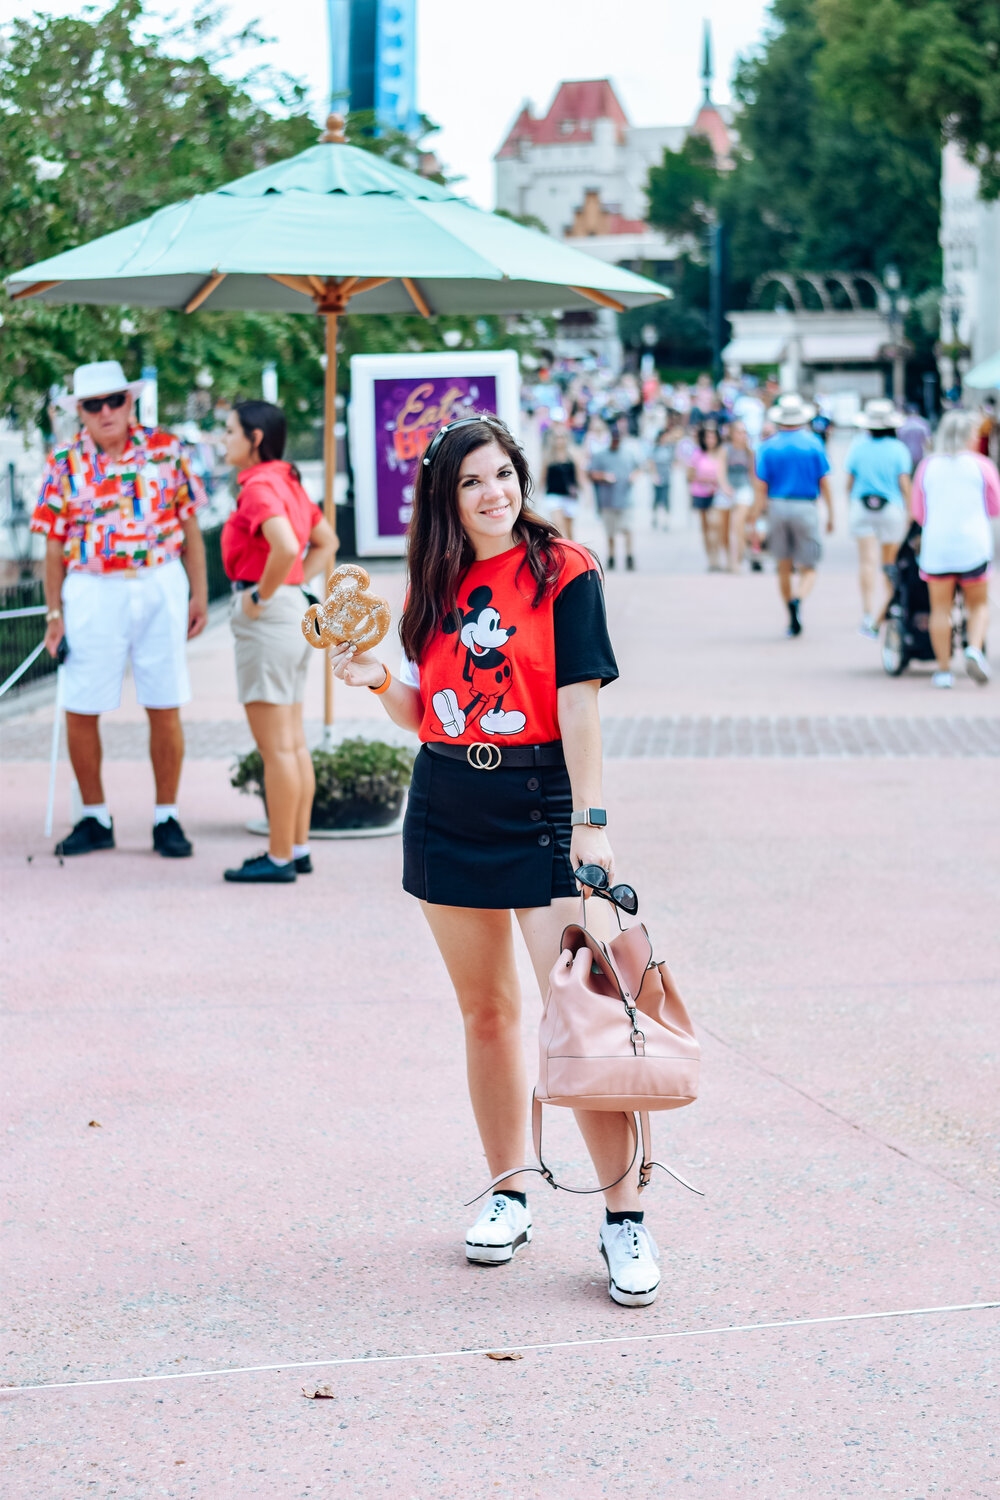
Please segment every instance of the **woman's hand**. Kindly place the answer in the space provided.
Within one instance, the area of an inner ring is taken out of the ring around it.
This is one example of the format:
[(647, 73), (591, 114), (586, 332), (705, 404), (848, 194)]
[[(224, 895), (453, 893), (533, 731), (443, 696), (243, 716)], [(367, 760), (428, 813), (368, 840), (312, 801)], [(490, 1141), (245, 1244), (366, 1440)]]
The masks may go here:
[(344, 681), (346, 685), (358, 687), (379, 687), (385, 682), (387, 670), (382, 662), (376, 656), (367, 652), (357, 653), (355, 646), (349, 642), (330, 648), (330, 658), (334, 675)]
[(252, 591), (248, 589), (242, 591), (240, 595), (242, 611), (248, 619), (253, 620), (259, 619), (263, 611), (264, 605), (255, 604), (251, 596)]
[[(600, 828), (588, 825), (576, 825), (572, 831), (570, 858), (573, 871), (586, 864), (595, 864), (607, 870), (610, 885), (614, 877), (614, 858), (606, 832)], [(582, 887), (584, 895), (589, 896), (591, 892), (591, 887)]]

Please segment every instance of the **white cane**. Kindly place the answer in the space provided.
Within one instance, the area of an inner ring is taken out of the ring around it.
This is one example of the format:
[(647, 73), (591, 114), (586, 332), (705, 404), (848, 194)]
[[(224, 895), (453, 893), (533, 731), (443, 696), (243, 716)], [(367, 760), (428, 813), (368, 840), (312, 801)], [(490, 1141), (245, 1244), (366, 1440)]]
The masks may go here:
[(61, 664), (57, 669), (54, 719), (52, 733), (50, 763), (50, 772), (44, 834), (47, 838), (51, 836), (53, 828), (54, 805), (62, 718), (62, 706), (63, 668)]

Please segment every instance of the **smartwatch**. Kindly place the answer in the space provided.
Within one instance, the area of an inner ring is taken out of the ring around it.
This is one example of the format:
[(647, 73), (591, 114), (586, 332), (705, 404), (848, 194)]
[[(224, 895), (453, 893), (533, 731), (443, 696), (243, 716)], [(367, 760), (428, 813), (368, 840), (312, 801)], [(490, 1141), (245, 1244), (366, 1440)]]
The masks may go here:
[(572, 812), (570, 821), (572, 826), (590, 826), (604, 828), (607, 824), (607, 814), (605, 809), (592, 807)]
[(262, 602), (258, 587), (254, 587), (250, 593), (250, 597), (253, 604), (257, 607), (262, 607)]

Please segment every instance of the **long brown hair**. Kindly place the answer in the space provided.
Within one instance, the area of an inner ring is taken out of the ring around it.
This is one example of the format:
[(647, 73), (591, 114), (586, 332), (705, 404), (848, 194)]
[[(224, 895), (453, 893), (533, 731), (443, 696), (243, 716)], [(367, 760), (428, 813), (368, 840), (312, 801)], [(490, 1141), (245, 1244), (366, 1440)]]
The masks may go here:
[(483, 413), (480, 420), (464, 424), (445, 434), (434, 450), (430, 463), (418, 460), (413, 493), (413, 508), (408, 530), (408, 595), (400, 624), (400, 637), (406, 657), (418, 664), (433, 634), (450, 615), (459, 624), (458, 593), (462, 578), (476, 557), (459, 518), (458, 489), (461, 466), (470, 452), (495, 442), (507, 453), (518, 479), (523, 505), (512, 527), (513, 542), (526, 548), (521, 568), (528, 568), (535, 585), (532, 607), (536, 607), (554, 588), (564, 565), (556, 529), (528, 508), (533, 484), (525, 455), (505, 425), (493, 415)]

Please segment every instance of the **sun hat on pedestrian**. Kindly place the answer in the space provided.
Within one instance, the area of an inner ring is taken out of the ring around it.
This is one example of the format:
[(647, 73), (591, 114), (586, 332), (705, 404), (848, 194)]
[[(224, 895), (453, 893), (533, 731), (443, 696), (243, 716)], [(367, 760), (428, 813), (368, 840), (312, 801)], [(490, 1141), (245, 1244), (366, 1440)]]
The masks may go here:
[(107, 360), (80, 365), (74, 372), (72, 393), (57, 398), (57, 405), (75, 415), (79, 401), (93, 397), (109, 395), (121, 391), (129, 391), (137, 400), (146, 382), (142, 380), (128, 382), (119, 360)]
[(796, 427), (808, 424), (817, 413), (817, 408), (806, 401), (796, 393), (785, 393), (778, 397), (777, 402), (768, 411), (768, 418), (780, 427)]
[(896, 429), (902, 425), (906, 419), (903, 413), (896, 408), (892, 400), (885, 398), (875, 398), (866, 402), (864, 411), (856, 419), (857, 426), (872, 430)]

